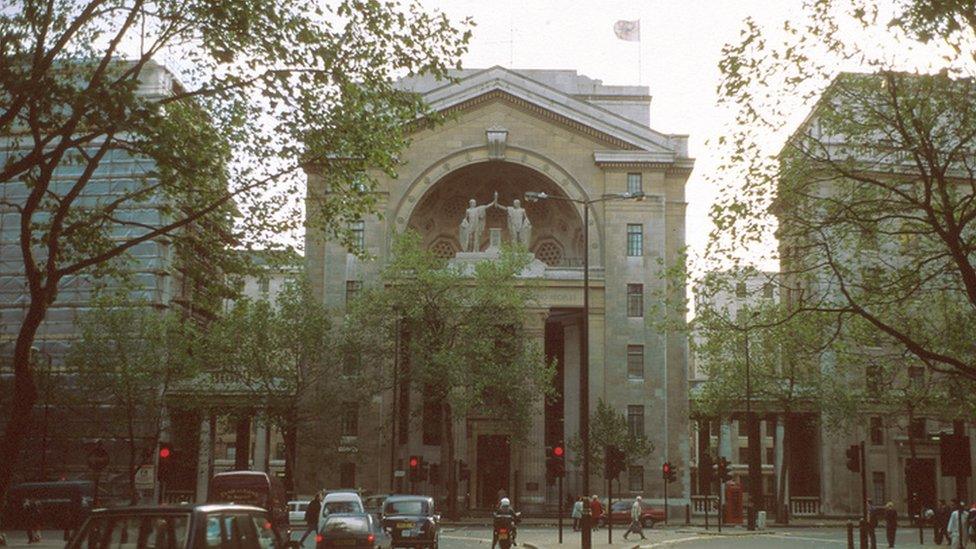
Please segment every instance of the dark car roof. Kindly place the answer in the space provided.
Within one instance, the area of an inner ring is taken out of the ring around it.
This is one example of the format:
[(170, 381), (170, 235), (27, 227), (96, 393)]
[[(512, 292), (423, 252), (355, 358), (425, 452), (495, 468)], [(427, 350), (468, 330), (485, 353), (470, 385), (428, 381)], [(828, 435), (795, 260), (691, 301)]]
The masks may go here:
[(408, 501), (424, 501), (431, 502), (432, 498), (428, 496), (414, 495), (391, 495), (386, 498), (387, 502)]

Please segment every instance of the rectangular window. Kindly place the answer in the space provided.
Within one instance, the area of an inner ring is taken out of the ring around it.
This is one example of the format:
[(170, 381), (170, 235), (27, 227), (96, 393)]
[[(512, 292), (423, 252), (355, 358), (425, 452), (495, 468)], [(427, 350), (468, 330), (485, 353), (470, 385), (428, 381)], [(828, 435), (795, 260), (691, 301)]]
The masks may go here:
[(911, 388), (920, 389), (924, 386), (925, 380), (925, 369), (920, 366), (911, 366), (908, 371)]
[(775, 464), (775, 455), (773, 447), (766, 447), (765, 450), (765, 463), (771, 465)]
[(644, 405), (628, 405), (628, 427), (630, 436), (635, 438), (644, 436)]
[(349, 251), (361, 251), (365, 249), (365, 224), (362, 220), (351, 223), (350, 228), (352, 235), (353, 250)]
[(738, 463), (749, 463), (749, 446), (741, 446), (738, 448), (739, 452), (739, 458)]
[(627, 255), (633, 257), (638, 257), (643, 255), (643, 241), (642, 224), (627, 224)]
[(640, 380), (644, 379), (644, 345), (627, 345), (627, 364), (628, 378), (634, 380)]
[(909, 435), (915, 440), (923, 439), (927, 436), (926, 425), (926, 418), (913, 418), (909, 426)]
[(735, 290), (737, 298), (742, 298), (746, 297), (747, 293), (747, 287), (745, 282), (737, 282)]
[(882, 417), (870, 417), (870, 441), (871, 445), (877, 445), (875, 446), (883, 445), (883, 430)]
[(881, 387), (881, 377), (882, 373), (880, 367), (876, 365), (867, 365), (865, 373), (866, 393), (870, 396), (877, 396)]
[(644, 471), (643, 466), (630, 466), (628, 470), (628, 487), (631, 492), (643, 492), (644, 488)]
[(774, 286), (772, 282), (766, 282), (763, 287), (763, 297), (771, 300), (774, 296)]
[(635, 318), (643, 317), (643, 284), (627, 284), (627, 313), (628, 317)]
[(887, 499), (885, 491), (885, 473), (876, 471), (872, 473), (873, 501), (876, 502), (885, 502)]
[(270, 282), (268, 278), (263, 278), (259, 280), (259, 290), (262, 296), (262, 297), (266, 298), (268, 296), (270, 288)]
[(348, 304), (352, 302), (356, 297), (360, 291), (362, 287), (362, 281), (346, 281), (346, 303)]
[(358, 436), (358, 405), (353, 402), (348, 402), (344, 404), (344, 409), (341, 416), (341, 432), (342, 436)]
[(632, 194), (643, 193), (642, 178), (642, 173), (627, 173), (627, 191)]

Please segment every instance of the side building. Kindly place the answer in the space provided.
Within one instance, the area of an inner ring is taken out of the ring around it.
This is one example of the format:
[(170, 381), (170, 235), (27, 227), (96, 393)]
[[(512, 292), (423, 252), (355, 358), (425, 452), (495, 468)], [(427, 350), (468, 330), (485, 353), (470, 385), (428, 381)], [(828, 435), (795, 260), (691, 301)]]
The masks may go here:
[[(415, 129), (396, 178), (378, 174), (377, 215), (367, 216), (352, 227), (358, 243), (373, 260), (364, 260), (312, 230), (306, 234), (306, 268), (314, 292), (329, 307), (340, 311), (361, 288), (377, 284), (394, 235), (409, 229), (419, 232), (427, 249), (450, 259), (464, 250), (458, 228), (470, 200), (485, 205), (496, 195), (502, 205), (522, 201), (533, 229), (527, 246), (541, 265), (534, 275), (535, 302), (525, 325), (557, 365), (556, 396), (534, 418), (528, 444), (511, 445), (511, 436), (485, 418), (470, 417), (458, 423), (458, 458), (470, 471), (461, 507), (486, 508), (493, 505), (500, 489), (512, 495), (523, 509), (540, 509), (557, 505), (556, 487), (546, 479), (544, 448), (577, 435), (584, 253), (590, 264), (589, 353), (590, 404), (593, 410), (601, 398), (626, 417), (632, 432), (646, 435), (655, 446), (652, 456), (630, 465), (620, 482), (623, 497), (640, 494), (653, 500), (664, 497), (661, 463), (669, 461), (681, 471), (680, 481), (669, 489), (675, 506), (686, 504), (689, 493), (688, 456), (687, 344), (683, 335), (661, 331), (650, 317), (666, 287), (660, 273), (664, 266), (678, 262), (685, 242), (685, 184), (693, 165), (684, 135), (666, 135), (649, 128), (649, 89), (641, 86), (610, 86), (572, 71), (491, 69), (455, 71), (453, 83), (425, 78), (405, 79), (399, 85), (421, 95), (434, 111), (449, 115), (443, 124)], [(399, 419), (398, 440), (390, 441), (390, 425), (380, 417), (393, 404), (390, 393), (359, 407), (360, 431), (376, 433), (380, 441), (349, 438), (349, 461), (335, 471), (316, 466), (315, 449), (300, 449), (296, 477), (296, 491), (349, 484), (376, 492), (402, 490), (395, 474), (414, 454), (443, 470), (460, 464), (441, 464), (437, 438), (426, 436), (423, 423), (407, 408)], [(509, 239), (502, 209), (487, 210), (486, 229), (472, 249), (477, 253), (496, 243), (495, 238)], [(589, 206), (589, 227), (583, 227), (582, 202), (624, 192), (644, 193), (644, 201), (603, 201)], [(322, 194), (325, 165), (309, 171), (309, 201)], [(581, 494), (581, 472), (570, 466), (565, 494)], [(525, 203), (526, 192), (540, 192), (562, 199)], [(423, 392), (413, 387), (405, 393), (412, 406), (423, 406)], [(589, 486), (603, 486), (602, 474), (594, 469)], [(418, 487), (440, 497), (437, 486)], [(583, 248), (584, 231), (589, 231), (589, 250)]]

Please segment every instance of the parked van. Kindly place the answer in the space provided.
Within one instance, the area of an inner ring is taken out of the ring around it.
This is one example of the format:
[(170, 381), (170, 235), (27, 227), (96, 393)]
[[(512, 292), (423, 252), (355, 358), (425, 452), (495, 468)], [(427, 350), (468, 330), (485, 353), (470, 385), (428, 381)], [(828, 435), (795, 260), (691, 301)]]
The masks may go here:
[(56, 482), (31, 482), (19, 484), (10, 488), (7, 495), (7, 503), (2, 521), (3, 527), (7, 529), (21, 529), (27, 526), (29, 518), (25, 515), (23, 503), (27, 498), (38, 503), (42, 528), (73, 530), (80, 526), (92, 509), (94, 491), (92, 481), (58, 481)]
[(288, 530), (288, 511), (286, 495), (283, 485), (279, 478), (260, 471), (229, 471), (220, 473), (214, 475), (210, 482), (208, 503), (231, 503), (261, 507), (271, 512), (275, 525), (283, 531)]

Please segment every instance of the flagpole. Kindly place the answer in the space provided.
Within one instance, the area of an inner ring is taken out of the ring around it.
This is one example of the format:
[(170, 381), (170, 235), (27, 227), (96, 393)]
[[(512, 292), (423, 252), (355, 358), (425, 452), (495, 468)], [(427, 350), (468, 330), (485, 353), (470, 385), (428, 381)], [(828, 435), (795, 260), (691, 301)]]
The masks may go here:
[(642, 85), (642, 48), (640, 19), (639, 17), (638, 22), (638, 81), (638, 85)]

